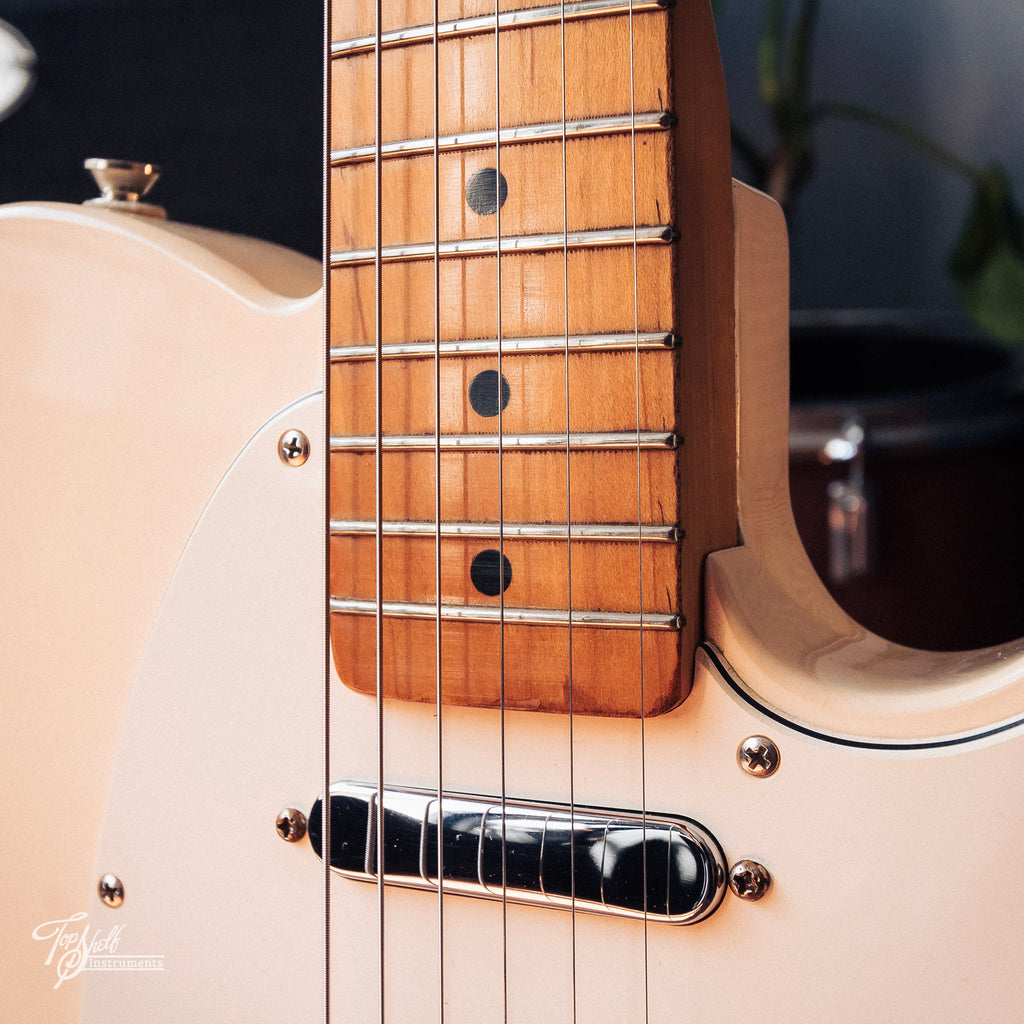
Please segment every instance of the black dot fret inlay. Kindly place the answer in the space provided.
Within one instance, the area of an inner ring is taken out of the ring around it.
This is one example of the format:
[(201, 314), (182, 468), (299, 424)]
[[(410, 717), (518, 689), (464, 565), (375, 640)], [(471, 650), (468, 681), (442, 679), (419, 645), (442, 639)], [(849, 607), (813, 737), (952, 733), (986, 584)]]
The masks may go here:
[(508, 188), (506, 179), (495, 168), (483, 168), (471, 176), (466, 188), (466, 200), (471, 209), (480, 216), (487, 216), (496, 213), (499, 206), (503, 206), (507, 198)]
[(507, 408), (511, 395), (510, 385), (507, 379), (494, 370), (485, 370), (476, 375), (471, 382), (469, 389), (469, 398), (471, 406), (477, 414), (483, 417), (493, 417), (499, 414), (499, 378), (500, 380), (500, 410)]
[[(478, 591), (487, 596), (498, 596), (502, 589), (507, 590), (512, 580), (512, 569), (508, 558), (493, 549), (487, 549), (478, 553), (473, 559), (470, 569), (471, 581)], [(503, 580), (499, 567), (503, 562)]]

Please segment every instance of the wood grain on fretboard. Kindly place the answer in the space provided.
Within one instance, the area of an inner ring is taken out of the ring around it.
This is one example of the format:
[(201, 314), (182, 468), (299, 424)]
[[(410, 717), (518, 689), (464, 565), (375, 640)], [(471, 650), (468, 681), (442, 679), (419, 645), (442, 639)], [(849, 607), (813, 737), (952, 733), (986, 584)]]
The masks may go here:
[[(694, 646), (700, 639), (700, 576), (706, 552), (736, 543), (731, 187), (725, 99), (709, 10), (690, 0), (666, 10), (636, 2), (632, 19), (634, 82), (630, 89), (630, 14), (614, 3), (583, 18), (577, 5), (565, 5), (563, 115), (561, 9), (502, 2), (501, 10), (538, 11), (527, 23), (502, 27), (496, 89), (493, 3), (440, 3), (439, 21), (492, 16), (467, 35), (440, 34), (438, 53), (439, 338), (435, 338), (433, 39), (386, 40), (382, 49), (381, 268), (383, 567), (384, 696), (431, 702), (436, 699), (435, 551), (440, 550), (442, 692), (447, 703), (622, 716), (657, 714), (674, 706), (688, 694)], [(340, 679), (361, 692), (375, 692), (376, 490), (375, 155), (374, 3), (333, 4), (330, 145), (330, 474), (332, 642)], [(470, 569), (481, 552), (500, 549), (512, 571), (504, 596), (505, 622), (451, 619), (468, 607), (498, 617), (502, 600), (476, 587)], [(508, 192), (500, 211), (500, 295), (495, 244), (499, 214), (474, 212), (465, 195), (475, 173), (500, 167)], [(509, 400), (500, 418), (474, 410), (468, 391), (489, 370), (496, 400), (499, 331)], [(383, 33), (433, 22), (432, 2), (384, 3)], [(388, 144), (425, 139), (418, 153), (390, 154)], [(586, 536), (589, 524), (617, 524), (613, 539)], [(434, 532), (436, 479), (440, 479), (441, 537)], [(495, 96), (500, 96), (501, 149), (495, 150)], [(480, 239), (470, 255), (444, 246)], [(541, 139), (522, 142), (512, 130), (526, 126)], [(435, 467), (434, 432), (444, 448)], [(369, 50), (345, 42), (370, 37)]]

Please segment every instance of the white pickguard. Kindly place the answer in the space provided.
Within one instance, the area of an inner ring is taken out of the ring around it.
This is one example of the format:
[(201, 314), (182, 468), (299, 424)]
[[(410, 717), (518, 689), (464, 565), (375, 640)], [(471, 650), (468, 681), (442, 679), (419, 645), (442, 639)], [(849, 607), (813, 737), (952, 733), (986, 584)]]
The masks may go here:
[(94, 896), (88, 911), (99, 926), (124, 925), (118, 954), (162, 954), (162, 971), (86, 973), (83, 1021), (180, 1020), (185, 1006), (192, 1021), (278, 1021), (284, 1005), (291, 1020), (314, 1020), (321, 997), (322, 899), (319, 862), (306, 842), (296, 847), (282, 841), (274, 830), (277, 811), (292, 804), (308, 811), (321, 783), (321, 703), (324, 657), (321, 581), (323, 554), (323, 449), (317, 445), (304, 467), (286, 467), (277, 455), (278, 437), (294, 427), (317, 439), (322, 434), (323, 396), (309, 397), (280, 412), (257, 433), (228, 470), (194, 530), (161, 606), (135, 683), (121, 735), (101, 837), (95, 877), (111, 871), (123, 880), (127, 896), (121, 908), (108, 909)]

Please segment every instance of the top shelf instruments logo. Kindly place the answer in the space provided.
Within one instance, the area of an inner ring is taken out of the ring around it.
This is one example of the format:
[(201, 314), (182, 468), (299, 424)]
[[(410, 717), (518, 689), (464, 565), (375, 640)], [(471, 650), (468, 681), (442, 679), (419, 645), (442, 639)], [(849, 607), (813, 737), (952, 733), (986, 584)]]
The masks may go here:
[(54, 989), (85, 971), (163, 971), (165, 957), (160, 954), (124, 954), (119, 951), (124, 924), (116, 925), (106, 931), (87, 924), (87, 912), (81, 911), (66, 918), (43, 922), (32, 931), (33, 939), (47, 944), (44, 966), (55, 966), (57, 977)]

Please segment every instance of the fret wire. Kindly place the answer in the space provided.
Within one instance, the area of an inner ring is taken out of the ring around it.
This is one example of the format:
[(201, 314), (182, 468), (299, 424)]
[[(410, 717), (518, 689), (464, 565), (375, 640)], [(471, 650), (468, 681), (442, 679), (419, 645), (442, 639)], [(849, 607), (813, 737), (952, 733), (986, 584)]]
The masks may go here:
[[(683, 533), (676, 525), (642, 524), (639, 530), (633, 524), (571, 523), (571, 540), (577, 541), (630, 542), (639, 539), (644, 542), (678, 543)], [(502, 527), (505, 536), (520, 539), (568, 539), (570, 532), (565, 523), (506, 523)], [(439, 529), (441, 537), (483, 539), (498, 536), (498, 523), (449, 521), (441, 523)], [(438, 533), (437, 522), (415, 521), (385, 521), (382, 528), (386, 536), (432, 536)], [(335, 536), (364, 535), (373, 532), (375, 524), (371, 521), (353, 520), (331, 520), (329, 524), (330, 533)]]
[[(442, 618), (446, 621), (493, 623), (503, 629), (505, 624), (547, 626), (568, 626), (570, 613), (565, 609), (522, 608), (493, 606), (442, 605)], [(575, 627), (643, 630), (648, 631), (678, 631), (683, 623), (680, 615), (672, 613), (637, 613), (573, 609), (572, 618)], [(436, 613), (436, 603), (385, 601), (382, 606), (384, 615), (393, 618), (433, 619)], [(368, 616), (375, 614), (376, 602), (368, 600), (332, 597), (330, 601), (330, 609), (332, 613)]]
[[(563, 6), (544, 6), (504, 12), (495, 15), (483, 15), (427, 25), (419, 25), (392, 30), (382, 35), (381, 44), (386, 49), (425, 42), (436, 37), (441, 40), (493, 32), (496, 24), (499, 29), (538, 27), (559, 22), (561, 10), (566, 20), (582, 20), (616, 15), (626, 12), (630, 6), (628, 0), (576, 0)], [(365, 54), (374, 48), (374, 37), (367, 36), (332, 42), (329, 53), (333, 59)], [(633, 0), (633, 9), (639, 13), (664, 10), (668, 0)]]
[[(493, 148), (499, 138), (501, 145), (533, 143), (560, 138), (561, 122), (501, 128), (500, 132), (485, 130), (439, 137), (438, 146), (443, 153), (478, 148)], [(585, 138), (608, 134), (620, 134), (630, 131), (631, 123), (628, 114), (569, 121), (565, 129), (570, 138)], [(394, 141), (382, 144), (382, 157), (386, 159), (400, 158), (427, 154), (433, 151), (433, 138), (420, 138)], [(331, 154), (331, 165), (337, 167), (373, 160), (375, 153), (373, 145), (334, 150)], [(653, 131), (666, 130), (675, 123), (674, 115), (667, 111), (654, 111), (636, 115), (636, 131)]]
[[(512, 253), (542, 253), (562, 248), (563, 236), (554, 234), (535, 235), (456, 240), (440, 243), (439, 256), (446, 258), (459, 257), (464, 258)], [(627, 227), (601, 230), (575, 232), (570, 235), (569, 243), (574, 249), (625, 246), (633, 242), (633, 231)], [(380, 254), (381, 261), (387, 263), (420, 260), (433, 257), (433, 245), (428, 242), (384, 247)], [(667, 225), (655, 225), (636, 228), (636, 244), (667, 244), (673, 242), (678, 236), (674, 229)], [(375, 250), (363, 249), (331, 253), (331, 269), (349, 266), (369, 265), (376, 258)]]
[[(603, 352), (635, 349), (635, 335), (621, 334), (532, 337), (524, 338), (502, 337), (501, 347), (503, 354), (520, 355), (542, 354), (553, 351), (562, 352), (566, 346), (573, 352)], [(440, 343), (440, 356), (467, 356), (496, 354), (498, 350), (497, 339), (459, 339)], [(409, 358), (426, 358), (434, 355), (437, 348), (433, 342), (406, 342), (383, 345), (384, 359)], [(650, 332), (639, 335), (640, 348), (646, 351), (671, 350), (681, 343), (676, 335), (663, 332)], [(355, 345), (330, 348), (330, 358), (333, 362), (366, 360), (374, 357), (375, 347), (368, 345)]]
[[(676, 449), (681, 441), (677, 434), (669, 432), (641, 431), (637, 432), (522, 434), (441, 435), (441, 448), (447, 451), (496, 451), (500, 453), (507, 448), (530, 451), (543, 450), (561, 450), (570, 445), (579, 449)], [(391, 450), (416, 451), (433, 450), (433, 435), (383, 435), (382, 447)], [(365, 452), (374, 450), (376, 439), (371, 436), (331, 436), (330, 451)]]

